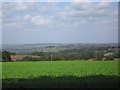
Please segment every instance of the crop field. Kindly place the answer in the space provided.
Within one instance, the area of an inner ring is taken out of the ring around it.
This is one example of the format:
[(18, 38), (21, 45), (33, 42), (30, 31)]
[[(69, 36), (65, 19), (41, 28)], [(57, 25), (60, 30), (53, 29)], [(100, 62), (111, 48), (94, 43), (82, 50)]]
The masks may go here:
[(118, 86), (120, 79), (120, 75), (118, 75), (118, 61), (36, 61), (32, 62), (6, 62), (2, 63), (2, 78), (3, 88), (85, 88), (98, 87), (96, 88), (103, 87), (118, 87), (119, 85)]
[(24, 57), (29, 56), (27, 57), (39, 58), (40, 56), (28, 55), (11, 55), (11, 59), (14, 61), (18, 60), (22, 60)]

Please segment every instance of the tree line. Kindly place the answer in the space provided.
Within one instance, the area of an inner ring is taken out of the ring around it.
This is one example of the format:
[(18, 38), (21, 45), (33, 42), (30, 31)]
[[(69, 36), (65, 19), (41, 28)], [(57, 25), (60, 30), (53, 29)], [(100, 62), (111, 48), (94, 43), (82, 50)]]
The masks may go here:
[[(113, 60), (115, 58), (119, 58), (120, 54), (120, 52), (116, 52), (112, 55), (109, 55), (105, 56), (105, 52), (101, 51), (93, 52), (95, 51), (88, 51), (81, 53), (49, 53), (51, 52), (47, 53), (39, 51), (35, 51), (30, 54), (32, 55), (40, 56), (39, 58), (37, 57), (38, 58), (29, 57), (27, 56), (23, 58), (23, 61), (62, 61), (67, 60), (65, 61), (70, 60), (84, 60), (93, 59), (98, 61), (103, 59), (104, 58), (106, 60)], [(2, 62), (7, 62), (12, 61), (10, 56), (13, 55), (15, 55), (15, 53), (6, 51), (2, 51)]]

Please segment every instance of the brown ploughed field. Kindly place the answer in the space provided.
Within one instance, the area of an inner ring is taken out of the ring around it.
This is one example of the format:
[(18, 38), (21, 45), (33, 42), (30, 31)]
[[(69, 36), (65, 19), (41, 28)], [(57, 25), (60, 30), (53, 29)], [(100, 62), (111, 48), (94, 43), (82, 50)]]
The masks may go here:
[(23, 60), (24, 57), (29, 56), (27, 57), (39, 58), (40, 56), (27, 55), (11, 55), (11, 59), (14, 61), (19, 60)]

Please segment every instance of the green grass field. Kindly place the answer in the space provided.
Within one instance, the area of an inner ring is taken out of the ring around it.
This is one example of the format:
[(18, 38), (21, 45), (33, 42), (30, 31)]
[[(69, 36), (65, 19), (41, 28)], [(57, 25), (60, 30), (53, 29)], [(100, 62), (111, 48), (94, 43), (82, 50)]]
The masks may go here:
[(70, 88), (83, 87), (81, 88), (89, 87), (87, 88), (96, 87), (119, 87), (118, 82), (120, 79), (120, 75), (118, 75), (118, 61), (35, 61), (33, 62), (6, 62), (2, 63), (2, 74), (3, 84), (3, 88), (11, 87), (24, 88), (48, 88), (55, 87), (60, 88), (58, 87), (65, 88)]

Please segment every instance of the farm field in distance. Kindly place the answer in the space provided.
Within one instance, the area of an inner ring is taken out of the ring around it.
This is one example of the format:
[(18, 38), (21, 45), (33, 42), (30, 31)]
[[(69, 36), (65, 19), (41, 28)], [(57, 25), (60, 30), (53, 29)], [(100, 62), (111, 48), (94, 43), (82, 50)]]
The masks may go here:
[(24, 57), (30, 57), (37, 58), (41, 56), (39, 56), (27, 55), (11, 55), (11, 57), (12, 61), (23, 60)]
[(120, 79), (120, 75), (118, 75), (118, 62), (120, 61), (36, 61), (32, 62), (28, 61), (20, 62), (3, 62), (2, 65), (2, 78), (3, 88), (50, 88), (54, 87), (63, 88), (78, 88), (80, 87), (84, 88), (99, 87), (117, 87), (119, 86), (118, 83)]

